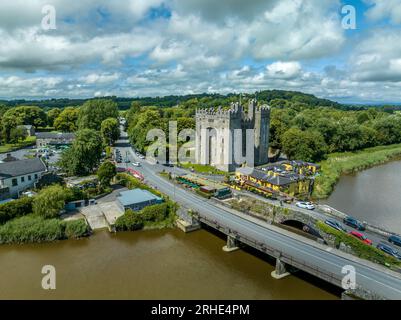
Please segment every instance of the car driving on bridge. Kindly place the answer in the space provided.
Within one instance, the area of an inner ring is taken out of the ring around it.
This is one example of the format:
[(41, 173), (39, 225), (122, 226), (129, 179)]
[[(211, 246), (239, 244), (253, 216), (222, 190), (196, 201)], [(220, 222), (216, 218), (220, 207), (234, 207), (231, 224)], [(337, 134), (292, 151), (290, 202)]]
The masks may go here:
[(339, 231), (346, 232), (346, 230), (341, 223), (335, 220), (331, 219), (327, 219), (326, 221), (325, 219), (325, 224), (326, 224), (335, 229)]
[(315, 208), (315, 206), (310, 202), (298, 202), (297, 201), (296, 206), (303, 209), (311, 210), (314, 210)]
[(388, 242), (389, 242), (395, 245), (400, 246), (401, 246), (401, 237), (396, 235), (392, 235), (388, 238)]
[(377, 246), (377, 248), (386, 253), (400, 260), (401, 260), (401, 254), (395, 249), (389, 245), (385, 243), (379, 243)]
[(365, 231), (365, 229), (366, 229), (364, 225), (356, 219), (352, 217), (348, 216), (343, 219), (343, 223), (360, 231)]
[(371, 245), (372, 245), (372, 240), (368, 239), (366, 236), (359, 232), (355, 231), (351, 231), (350, 233), (349, 231), (349, 234), (357, 238), (366, 244)]

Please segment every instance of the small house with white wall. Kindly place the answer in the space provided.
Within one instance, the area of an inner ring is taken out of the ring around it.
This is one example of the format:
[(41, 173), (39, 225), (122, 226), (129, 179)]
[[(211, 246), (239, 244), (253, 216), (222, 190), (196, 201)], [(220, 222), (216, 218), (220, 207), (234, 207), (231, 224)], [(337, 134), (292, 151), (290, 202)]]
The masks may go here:
[(34, 187), (41, 177), (47, 170), (46, 166), (40, 158), (35, 158), (31, 159), (18, 160), (9, 162), (0, 163), (0, 192), (4, 198), (8, 193), (8, 196), (13, 197), (19, 196), (21, 192)]

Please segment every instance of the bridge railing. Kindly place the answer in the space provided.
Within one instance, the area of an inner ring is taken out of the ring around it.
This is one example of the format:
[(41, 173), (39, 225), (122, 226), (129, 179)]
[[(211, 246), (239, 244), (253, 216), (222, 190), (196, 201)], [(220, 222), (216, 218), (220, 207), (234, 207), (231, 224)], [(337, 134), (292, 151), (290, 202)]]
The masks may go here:
[(275, 258), (280, 258), (280, 260), (289, 265), (318, 277), (334, 285), (341, 287), (342, 283), (343, 275), (341, 275), (341, 269), (338, 274), (330, 272), (326, 270), (308, 262), (305, 260), (296, 259), (291, 256), (284, 253), (264, 243), (250, 237), (246, 235), (239, 233), (238, 231), (227, 228), (219, 224), (218, 220), (211, 220), (199, 214), (196, 216), (199, 220), (220, 231), (235, 238), (237, 240), (241, 242), (257, 249)]

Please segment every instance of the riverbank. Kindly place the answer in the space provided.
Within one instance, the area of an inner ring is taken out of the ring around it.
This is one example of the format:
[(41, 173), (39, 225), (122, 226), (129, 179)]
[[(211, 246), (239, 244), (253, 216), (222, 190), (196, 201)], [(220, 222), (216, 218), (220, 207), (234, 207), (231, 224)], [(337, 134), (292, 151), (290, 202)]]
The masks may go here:
[(401, 158), (401, 144), (394, 145), (375, 147), (362, 150), (357, 152), (337, 153), (329, 155), (327, 160), (320, 162), (321, 168), (320, 176), (317, 177), (315, 181), (313, 196), (314, 199), (326, 199), (332, 192), (341, 175), (348, 174), (352, 174), (369, 168), (378, 165)]

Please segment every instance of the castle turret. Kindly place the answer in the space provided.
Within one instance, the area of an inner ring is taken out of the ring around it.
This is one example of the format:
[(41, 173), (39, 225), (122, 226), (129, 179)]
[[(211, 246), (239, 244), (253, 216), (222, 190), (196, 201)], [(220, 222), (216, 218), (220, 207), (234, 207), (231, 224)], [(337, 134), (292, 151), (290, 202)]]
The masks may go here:
[[(196, 163), (212, 165), (224, 171), (232, 171), (243, 163), (236, 163), (234, 155), (234, 150), (242, 150), (242, 156), (247, 155), (247, 144), (254, 151), (252, 157), (254, 165), (260, 165), (268, 162), (268, 149), (270, 118), (270, 107), (266, 106), (257, 106), (257, 100), (250, 100), (248, 106), (248, 110), (245, 114), (243, 107), (237, 102), (231, 104), (228, 110), (223, 109), (222, 107), (196, 110)], [(246, 141), (246, 130), (253, 130), (254, 134), (254, 141)], [(242, 132), (242, 141), (236, 140), (234, 133), (239, 130)]]

